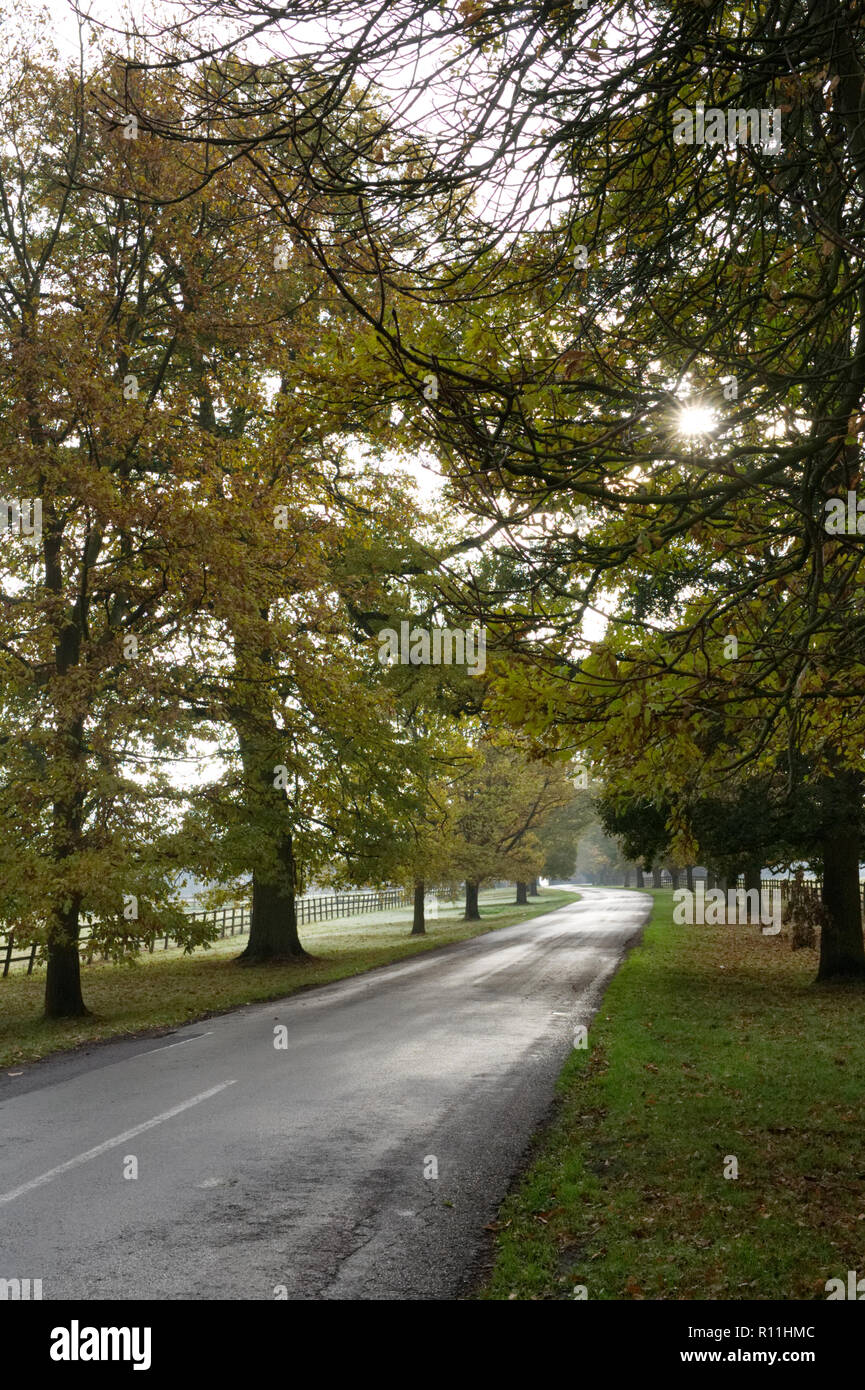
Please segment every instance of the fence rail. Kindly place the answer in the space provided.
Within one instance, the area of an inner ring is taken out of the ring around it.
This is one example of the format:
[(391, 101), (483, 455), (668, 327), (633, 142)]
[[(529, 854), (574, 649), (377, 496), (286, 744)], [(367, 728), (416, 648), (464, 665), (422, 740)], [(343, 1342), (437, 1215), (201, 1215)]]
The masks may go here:
[[(410, 901), (404, 889), (397, 889), (297, 898), (295, 903), (298, 926), (394, 908), (406, 907)], [(217, 940), (249, 933), (251, 906), (248, 902), (215, 909), (187, 909), (185, 915), (194, 921), (213, 921), (218, 927)], [(12, 964), (27, 962), (27, 975), (32, 973), (40, 947), (28, 939), (20, 944), (26, 947), (24, 954), (14, 955), (15, 941), (14, 931), (0, 935), (0, 953), (3, 961), (2, 976), (6, 977)], [(90, 929), (85, 925), (79, 938), (79, 951), (89, 964), (97, 953), (99, 947), (92, 939)], [(171, 934), (149, 940), (146, 948), (152, 955), (158, 941), (162, 941), (162, 949), (167, 950), (170, 944), (177, 944)]]

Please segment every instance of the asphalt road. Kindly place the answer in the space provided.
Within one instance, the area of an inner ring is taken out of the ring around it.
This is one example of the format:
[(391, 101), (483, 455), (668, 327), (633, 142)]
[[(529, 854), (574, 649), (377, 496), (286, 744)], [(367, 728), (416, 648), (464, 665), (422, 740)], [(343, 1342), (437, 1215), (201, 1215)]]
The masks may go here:
[(549, 1109), (556, 1077), (572, 1046), (575, 1025), (589, 1023), (609, 979), (649, 913), (648, 897), (613, 889), (582, 889), (582, 901), (507, 929), (275, 1003), (250, 1006), (159, 1038), (127, 1040), (30, 1067), (18, 1078), (0, 1075), (0, 1277), (43, 1279), (43, 1299), (448, 1299), (463, 1291), (488, 1238), (485, 1234), (533, 1133)]

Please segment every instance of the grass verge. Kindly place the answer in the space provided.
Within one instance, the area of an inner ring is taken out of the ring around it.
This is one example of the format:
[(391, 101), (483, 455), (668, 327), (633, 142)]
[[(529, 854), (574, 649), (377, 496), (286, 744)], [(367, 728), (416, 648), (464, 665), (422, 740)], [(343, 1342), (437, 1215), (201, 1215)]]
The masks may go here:
[(42, 1020), (44, 970), (29, 976), (19, 973), (0, 980), (0, 1067), (15, 1069), (49, 1054), (124, 1035), (163, 1031), (249, 1003), (287, 996), (303, 988), (322, 985), (427, 951), (519, 923), (578, 899), (579, 893), (550, 889), (528, 906), (517, 906), (500, 892), (482, 895), (480, 923), (462, 923), (457, 912), (427, 923), (427, 936), (410, 938), (410, 912), (398, 919), (366, 921), (362, 918), (308, 926), (303, 932), (304, 943), (315, 958), (308, 962), (276, 966), (239, 966), (235, 959), (246, 943), (245, 936), (219, 942), (213, 950), (186, 956), (177, 953), (146, 955), (131, 964), (96, 963), (82, 968), (84, 998), (92, 1014), (84, 1019), (50, 1022)]
[(656, 891), (652, 924), (613, 980), (589, 1034), (588, 1051), (574, 1051), (559, 1080), (559, 1101), (553, 1123), (536, 1141), (529, 1167), (503, 1206), (496, 1227), (495, 1263), (487, 1283), (474, 1296), (487, 1299), (573, 1299), (582, 1285), (589, 1299), (752, 1300), (826, 1299), (825, 1281), (865, 1267), (865, 1160), (862, 1156), (865, 1062), (862, 1035), (865, 995), (859, 986), (815, 986), (816, 952), (791, 950), (788, 933), (764, 938), (756, 927), (675, 926), (672, 921), (672, 892)]

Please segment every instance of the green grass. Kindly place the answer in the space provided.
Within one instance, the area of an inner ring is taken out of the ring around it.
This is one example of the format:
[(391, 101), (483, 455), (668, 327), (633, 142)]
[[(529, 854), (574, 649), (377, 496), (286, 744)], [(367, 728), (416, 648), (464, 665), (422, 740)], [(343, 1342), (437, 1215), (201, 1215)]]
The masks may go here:
[(56, 1052), (123, 1035), (162, 1031), (252, 1002), (280, 998), (311, 986), (321, 985), (426, 951), (518, 923), (578, 899), (579, 894), (561, 890), (546, 891), (528, 906), (516, 907), (512, 890), (499, 890), (481, 895), (481, 923), (464, 923), (459, 919), (463, 907), (442, 905), (438, 920), (428, 921), (426, 937), (409, 938), (411, 911), (373, 914), (303, 927), (302, 940), (315, 959), (303, 963), (274, 966), (240, 966), (235, 961), (247, 938), (232, 937), (190, 957), (176, 951), (145, 954), (134, 964), (96, 963), (82, 966), (84, 999), (92, 1015), (76, 1020), (49, 1022), (42, 1020), (44, 969), (29, 976), (20, 972), (0, 980), (0, 1066), (16, 1070), (23, 1064)]
[[(865, 1086), (865, 993), (857, 986), (815, 986), (816, 953), (791, 950), (788, 933), (764, 938), (756, 927), (673, 926), (671, 890), (656, 891), (652, 923), (607, 990), (585, 1051), (574, 1051), (560, 1078), (557, 1111), (550, 1126), (536, 1141), (527, 1171), (505, 1203), (497, 1222), (495, 1261), (488, 1283), (475, 1296), (490, 1299), (572, 1299), (577, 1285), (585, 1286), (588, 1299), (826, 1299), (825, 1281), (854, 1269), (865, 1275), (865, 1158), (862, 1150)], [(738, 1179), (723, 1177), (728, 1155), (738, 1159)]]

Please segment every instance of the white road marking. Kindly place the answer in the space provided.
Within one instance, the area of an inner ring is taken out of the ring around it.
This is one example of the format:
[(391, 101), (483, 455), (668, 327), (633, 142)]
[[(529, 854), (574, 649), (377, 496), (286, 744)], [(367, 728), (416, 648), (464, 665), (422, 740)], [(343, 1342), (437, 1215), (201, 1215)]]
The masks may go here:
[(124, 1143), (146, 1131), (204, 1101), (236, 1083), (236, 1080), (229, 1080), (201, 1093), (161, 1114), (128, 1130), (77, 1156), (4, 1194), (0, 1194), (0, 1205), (5, 1204), (47, 1183), (63, 1173), (83, 1164)]
[(133, 1054), (132, 1060), (143, 1056), (152, 1055), (158, 1052), (163, 1052), (172, 1048), (186, 1044), (202, 1037), (212, 1035), (214, 1030), (209, 1030), (202, 1034), (197, 1034), (192, 1037), (181, 1040), (173, 1044), (169, 1044), (155, 1049), (151, 1049), (142, 1054)]

